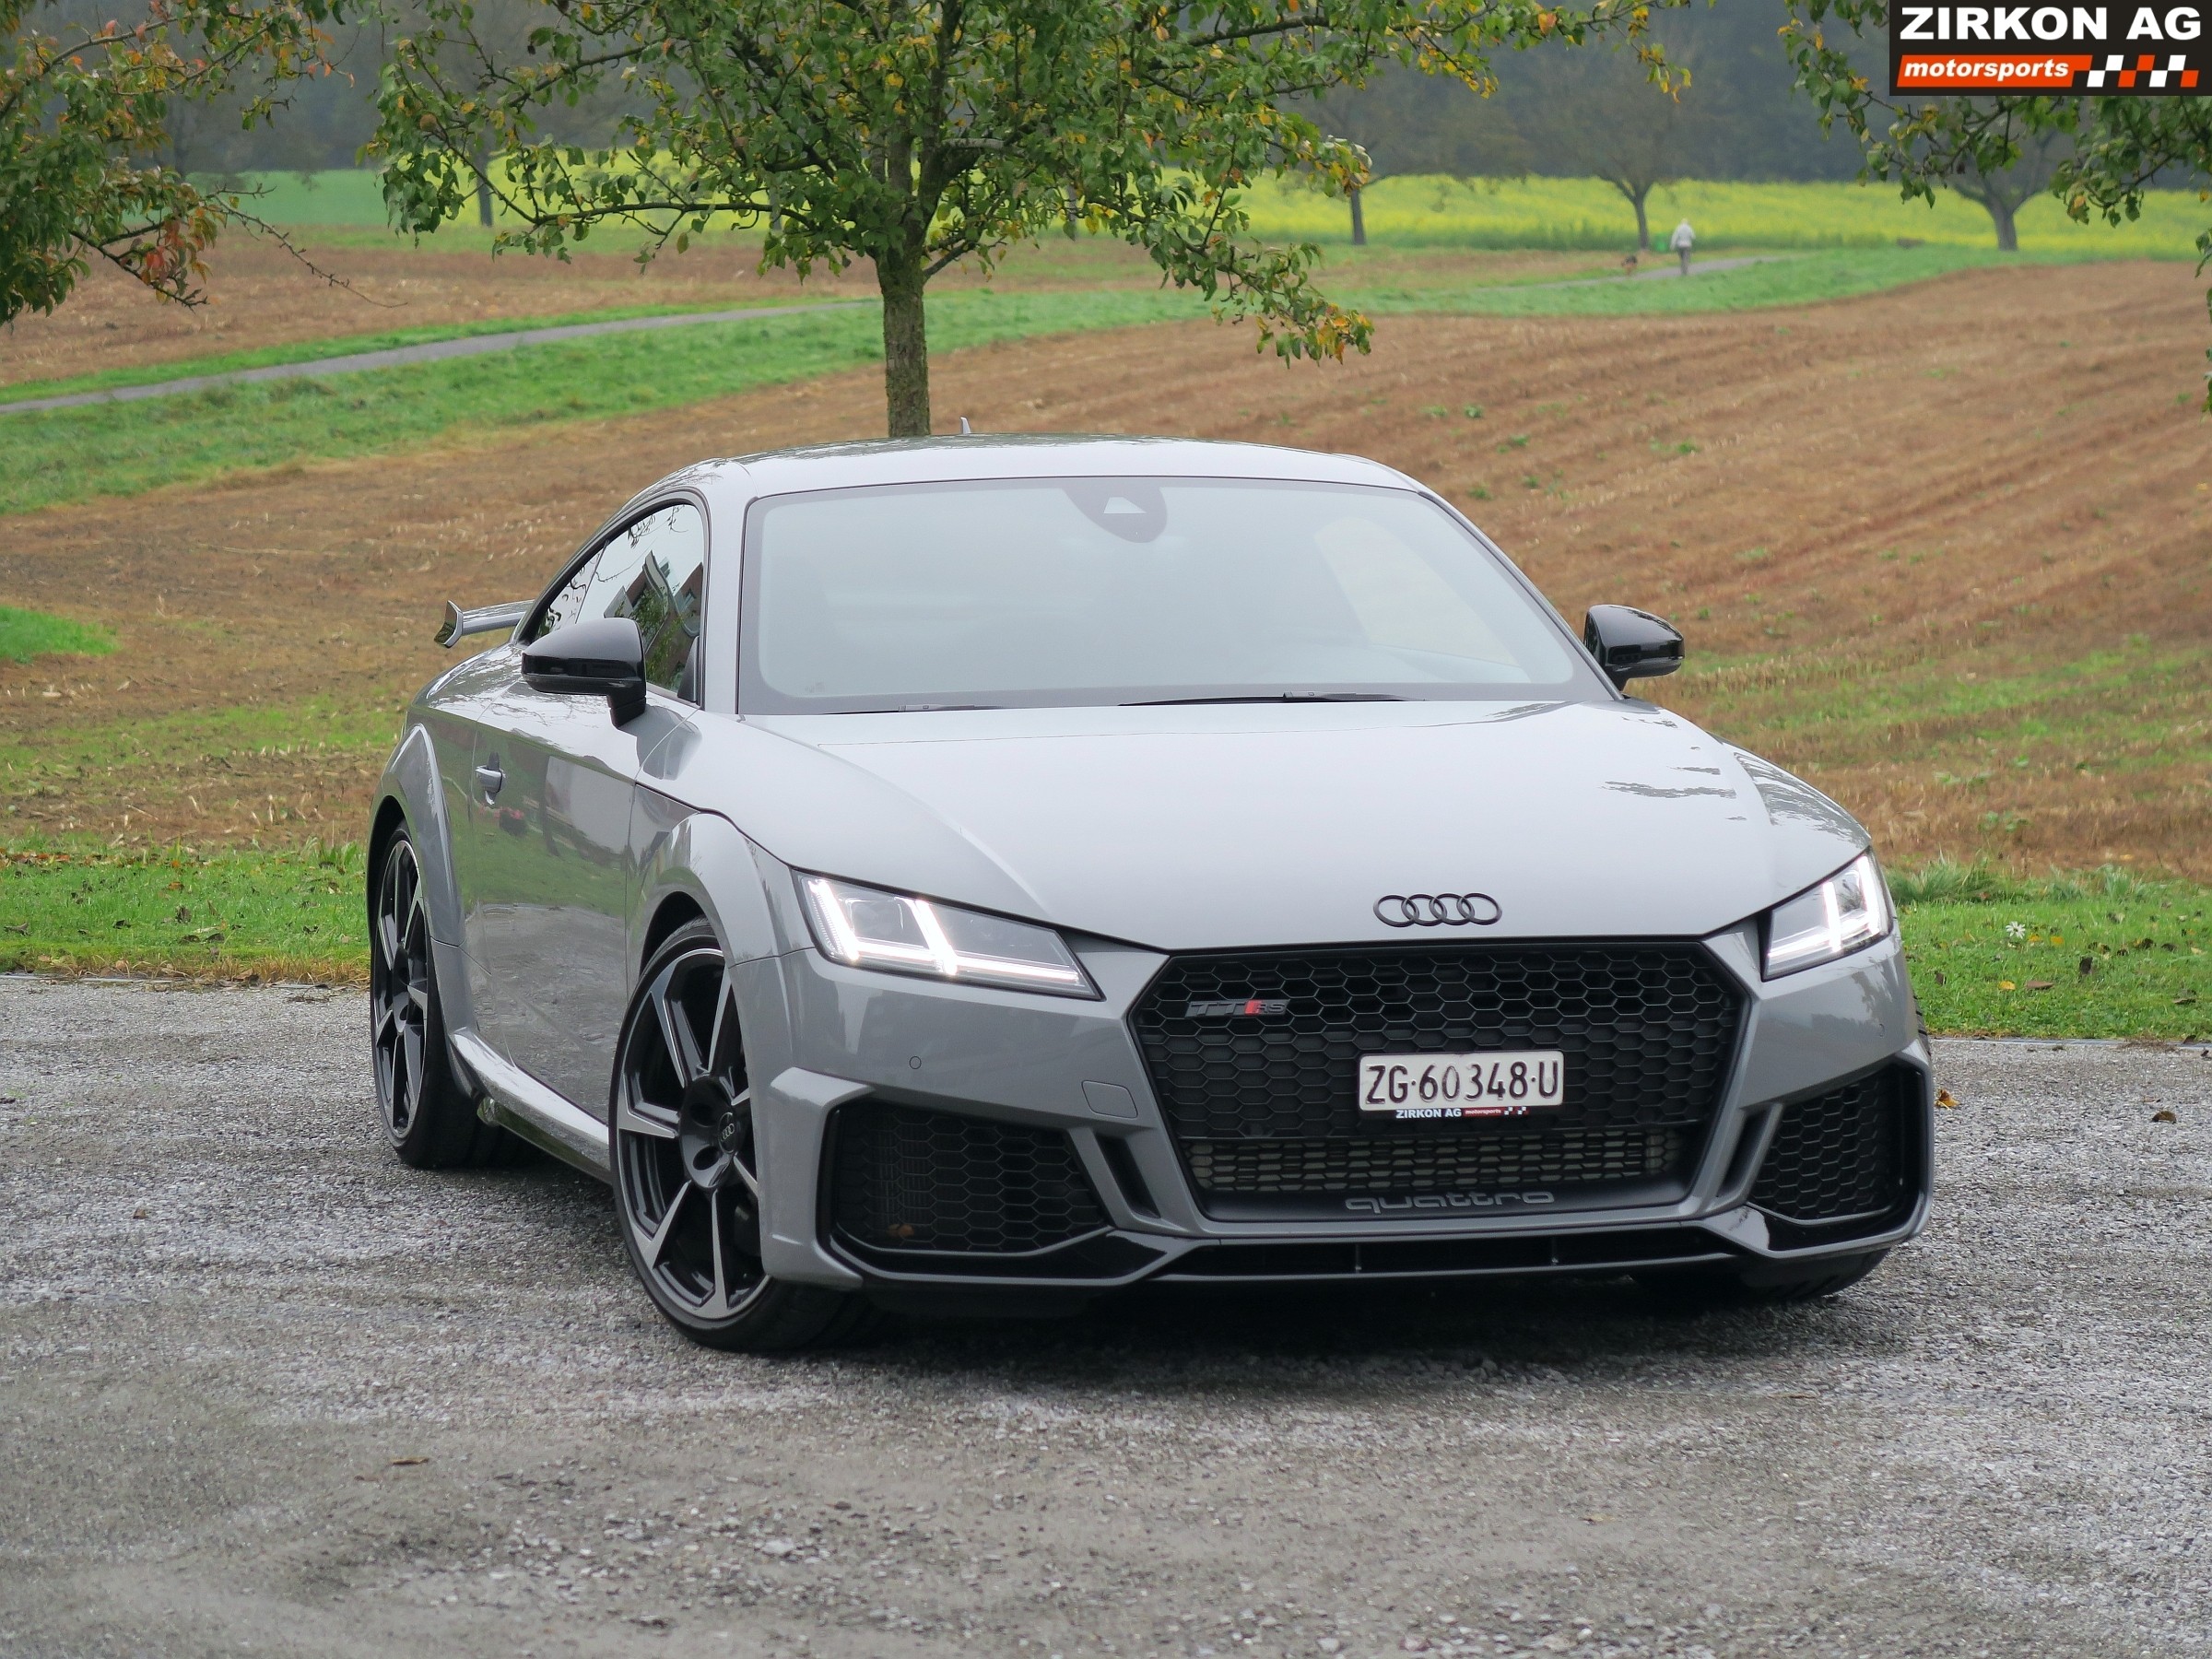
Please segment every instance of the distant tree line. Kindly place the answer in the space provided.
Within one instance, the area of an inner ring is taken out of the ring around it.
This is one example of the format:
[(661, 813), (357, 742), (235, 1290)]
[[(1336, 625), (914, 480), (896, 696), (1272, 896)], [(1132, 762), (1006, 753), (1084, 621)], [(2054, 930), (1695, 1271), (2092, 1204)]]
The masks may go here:
[[(1677, 180), (1847, 180), (1856, 176), (1862, 159), (1854, 144), (1825, 139), (1811, 104), (1793, 88), (1794, 67), (1777, 33), (1790, 15), (1781, 0), (1728, 0), (1718, 6), (1654, 15), (1651, 33), (1690, 80), (1673, 96), (1653, 85), (1633, 53), (1608, 49), (1564, 51), (1547, 44), (1496, 60), (1497, 89), (1487, 98), (1456, 82), (1395, 69), (1358, 88), (1338, 89), (1318, 101), (1322, 125), (1360, 145), (1371, 157), (1370, 183), (1410, 174), (1498, 178), (1528, 175), (1605, 179), (1634, 214), (1639, 248), (1651, 247), (1647, 206), (1652, 190)], [(1365, 241), (1362, 206), (1356, 193), (1348, 205), (1353, 241)]]

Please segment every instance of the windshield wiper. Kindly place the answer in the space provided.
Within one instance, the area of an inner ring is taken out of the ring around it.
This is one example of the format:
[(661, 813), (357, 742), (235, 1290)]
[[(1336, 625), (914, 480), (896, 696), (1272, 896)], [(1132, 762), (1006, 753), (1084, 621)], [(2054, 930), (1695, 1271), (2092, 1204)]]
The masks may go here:
[(1001, 709), (1003, 705), (937, 703), (914, 703), (899, 705), (891, 708), (830, 711), (835, 713), (854, 714), (889, 712), (955, 712)]
[(1367, 692), (1288, 692), (1271, 694), (1247, 694), (1147, 700), (1124, 703), (1119, 706), (1129, 707), (1227, 704), (1361, 702), (1398, 701), (1406, 700), (1392, 694)]

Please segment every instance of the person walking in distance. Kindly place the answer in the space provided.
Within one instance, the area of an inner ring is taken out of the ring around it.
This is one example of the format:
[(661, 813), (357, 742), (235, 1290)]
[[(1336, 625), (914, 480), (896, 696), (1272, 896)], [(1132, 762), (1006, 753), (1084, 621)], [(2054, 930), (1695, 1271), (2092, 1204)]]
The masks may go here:
[(1688, 221), (1685, 218), (1677, 224), (1669, 240), (1669, 247), (1678, 255), (1681, 275), (1687, 276), (1689, 271), (1691, 252), (1694, 242), (1694, 234)]

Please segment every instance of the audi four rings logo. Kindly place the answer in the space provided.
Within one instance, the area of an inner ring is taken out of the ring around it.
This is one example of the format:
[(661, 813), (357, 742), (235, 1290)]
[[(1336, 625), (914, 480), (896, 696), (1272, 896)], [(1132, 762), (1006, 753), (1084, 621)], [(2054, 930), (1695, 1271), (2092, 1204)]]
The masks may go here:
[(1374, 913), (1384, 924), (1396, 928), (1476, 925), (1489, 926), (1501, 918), (1501, 909), (1496, 900), (1486, 893), (1388, 895), (1375, 901)]

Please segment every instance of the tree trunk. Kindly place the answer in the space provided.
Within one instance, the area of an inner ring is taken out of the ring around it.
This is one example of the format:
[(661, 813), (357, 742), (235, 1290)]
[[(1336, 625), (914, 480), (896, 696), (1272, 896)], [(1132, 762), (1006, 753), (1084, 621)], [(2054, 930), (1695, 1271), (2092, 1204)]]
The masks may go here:
[(1072, 182), (1065, 189), (1064, 206), (1064, 226), (1066, 238), (1071, 241), (1077, 240), (1078, 235), (1079, 199), (1077, 188)]
[(1355, 185), (1348, 190), (1352, 246), (1367, 246), (1367, 238), (1364, 224), (1362, 194), (1361, 187)]
[(2015, 214), (2015, 204), (2000, 191), (1992, 187), (1983, 201), (1993, 220), (1999, 252), (2016, 253), (2018, 249)]
[(1639, 252), (1649, 252), (1652, 246), (1647, 218), (1647, 201), (1649, 186), (1642, 189), (1625, 193), (1629, 194), (1635, 212), (1637, 226), (1638, 248)]
[(891, 438), (927, 437), (932, 427), (924, 306), (924, 283), (919, 255), (905, 253), (877, 257), (877, 266), (883, 310), (888, 432)]

